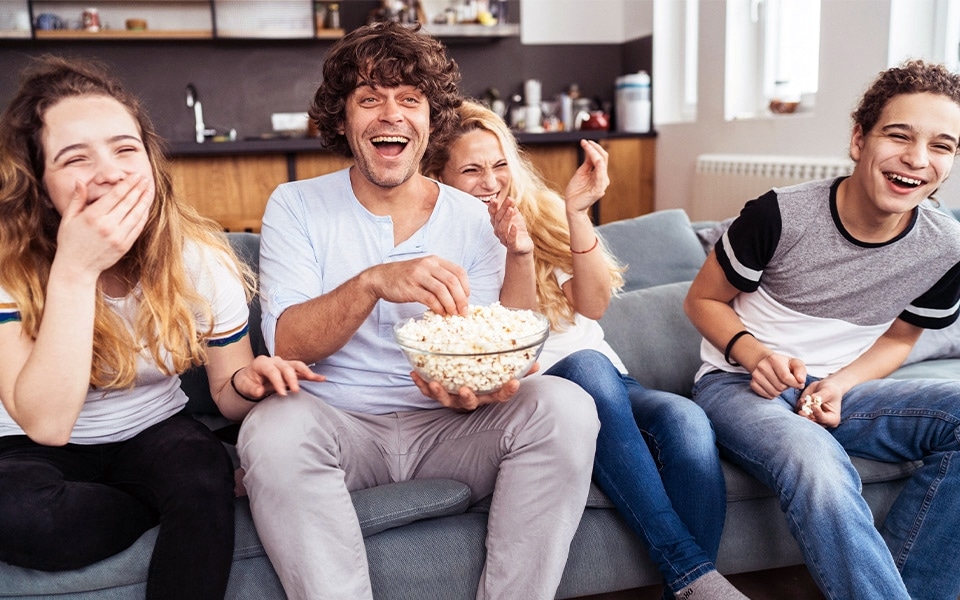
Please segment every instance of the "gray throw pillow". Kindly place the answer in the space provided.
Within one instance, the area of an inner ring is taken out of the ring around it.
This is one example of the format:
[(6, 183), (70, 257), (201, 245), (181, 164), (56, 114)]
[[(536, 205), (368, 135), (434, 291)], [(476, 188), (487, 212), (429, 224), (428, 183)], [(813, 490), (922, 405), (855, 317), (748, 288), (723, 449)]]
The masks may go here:
[(612, 299), (610, 306), (599, 322), (604, 331), (606, 340), (622, 359), (630, 374), (645, 387), (672, 392), (689, 397), (696, 372), (701, 365), (700, 352), (701, 336), (686, 317), (682, 304), (690, 285), (689, 281), (672, 283), (624, 293)]
[(715, 245), (736, 218), (737, 217), (732, 217), (718, 222), (704, 223), (697, 223), (693, 224), (697, 236), (703, 248), (705, 254), (709, 254), (713, 249)]
[(681, 281), (691, 281), (700, 269), (706, 256), (685, 212), (679, 208), (654, 212), (631, 219), (612, 222), (598, 227), (597, 231), (605, 241), (608, 247), (626, 267), (624, 292), (648, 287)]

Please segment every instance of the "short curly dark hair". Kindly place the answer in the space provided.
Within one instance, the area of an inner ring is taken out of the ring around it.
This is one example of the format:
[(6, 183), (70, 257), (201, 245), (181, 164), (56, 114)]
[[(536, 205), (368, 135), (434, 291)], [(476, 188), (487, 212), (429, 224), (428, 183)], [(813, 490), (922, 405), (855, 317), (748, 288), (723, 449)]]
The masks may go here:
[(926, 92), (945, 96), (960, 106), (960, 75), (953, 73), (940, 64), (927, 63), (921, 60), (912, 60), (881, 72), (864, 94), (857, 108), (851, 115), (855, 125), (859, 125), (864, 134), (869, 133), (878, 121), (883, 110), (892, 98), (898, 95)]
[(445, 47), (435, 38), (419, 32), (420, 26), (411, 27), (392, 22), (369, 24), (354, 30), (334, 44), (324, 61), (322, 82), (316, 92), (308, 114), (317, 126), (322, 142), (327, 149), (347, 157), (353, 156), (345, 136), (338, 131), (344, 124), (346, 100), (360, 84), (369, 84), (383, 87), (414, 86), (426, 95), (430, 107), (430, 122), (433, 134), (442, 137), (446, 130), (457, 121), (456, 110), (462, 101), (459, 87), (460, 71), (455, 61), (447, 57)]

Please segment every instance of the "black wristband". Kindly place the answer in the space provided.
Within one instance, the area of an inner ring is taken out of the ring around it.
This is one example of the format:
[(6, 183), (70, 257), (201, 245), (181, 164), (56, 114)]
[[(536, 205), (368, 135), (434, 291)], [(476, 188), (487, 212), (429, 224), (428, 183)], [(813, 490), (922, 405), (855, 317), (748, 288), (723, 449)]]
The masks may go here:
[(231, 376), (230, 380), (230, 384), (236, 394), (245, 400), (252, 402), (259, 402), (263, 400), (272, 395), (272, 393), (268, 393), (261, 397), (257, 398), (248, 397), (237, 389), (235, 382), (235, 376), (244, 368), (240, 368), (235, 371)]
[(746, 335), (749, 335), (753, 337), (753, 334), (746, 330), (742, 330), (733, 336), (727, 344), (724, 354), (725, 361), (732, 366), (741, 366), (737, 361), (732, 360), (730, 355), (734, 345), (740, 338)]

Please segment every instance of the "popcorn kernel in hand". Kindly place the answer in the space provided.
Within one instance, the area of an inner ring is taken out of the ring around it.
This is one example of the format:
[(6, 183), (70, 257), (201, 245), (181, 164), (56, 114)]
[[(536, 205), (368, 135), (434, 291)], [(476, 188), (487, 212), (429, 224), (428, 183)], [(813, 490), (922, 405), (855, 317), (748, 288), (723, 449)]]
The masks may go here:
[(800, 412), (807, 416), (813, 415), (813, 406), (820, 407), (822, 404), (822, 398), (818, 395), (814, 395), (806, 394), (801, 400)]

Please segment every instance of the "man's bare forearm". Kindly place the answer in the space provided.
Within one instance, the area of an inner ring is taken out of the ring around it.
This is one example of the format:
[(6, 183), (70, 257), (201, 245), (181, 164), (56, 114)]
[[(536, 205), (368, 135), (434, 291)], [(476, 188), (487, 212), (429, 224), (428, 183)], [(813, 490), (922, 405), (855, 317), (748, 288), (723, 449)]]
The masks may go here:
[(365, 282), (363, 272), (330, 292), (286, 309), (278, 319), (275, 343), (275, 354), (288, 360), (300, 360), (308, 364), (318, 362), (334, 353), (344, 346), (359, 328), (376, 304), (378, 297)]

